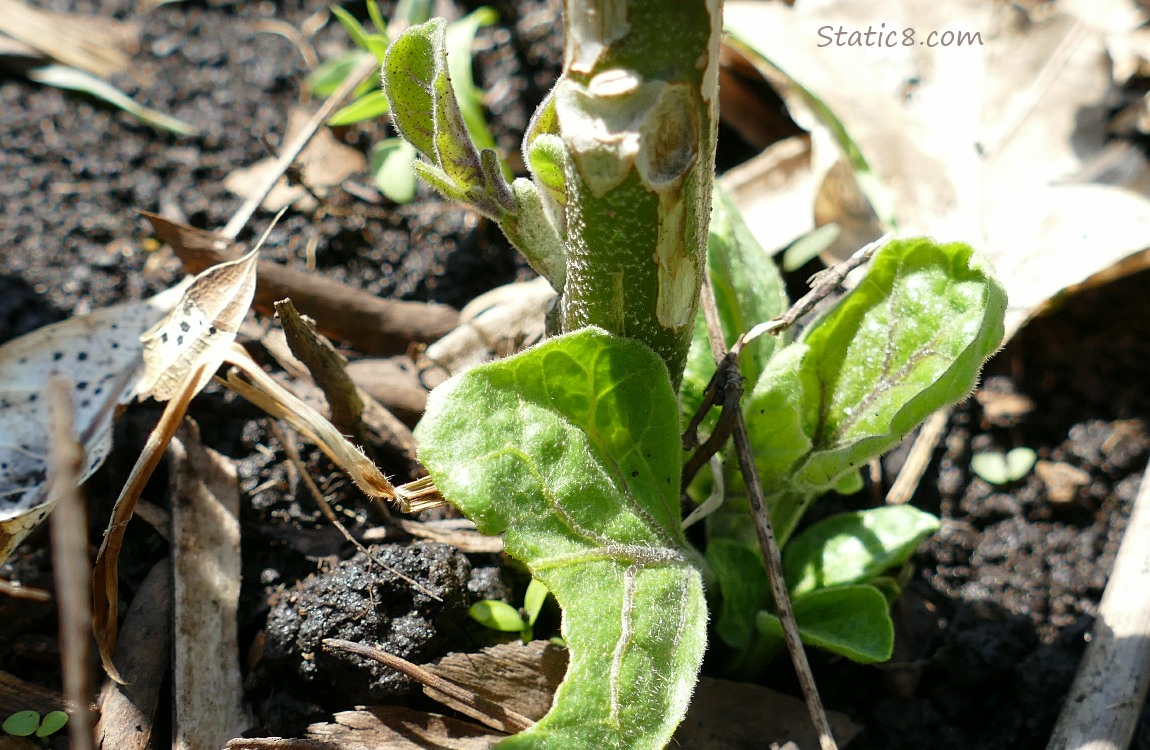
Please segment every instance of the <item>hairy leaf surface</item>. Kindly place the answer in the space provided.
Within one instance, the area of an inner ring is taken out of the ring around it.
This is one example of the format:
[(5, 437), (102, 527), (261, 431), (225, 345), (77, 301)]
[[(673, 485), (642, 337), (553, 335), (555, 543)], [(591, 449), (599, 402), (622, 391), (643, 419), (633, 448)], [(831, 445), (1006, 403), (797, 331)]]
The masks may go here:
[(484, 533), (504, 533), (507, 552), (525, 563), (556, 597), (564, 612), (562, 631), (571, 651), (570, 667), (550, 713), (531, 729), (500, 744), (507, 748), (662, 748), (685, 712), (705, 645), (706, 611), (700, 573), (687, 548), (679, 522), (678, 410), (665, 366), (647, 346), (591, 328), (551, 340), (510, 359), (476, 368), (434, 390), (418, 430), (421, 457), (444, 496), (471, 518)]

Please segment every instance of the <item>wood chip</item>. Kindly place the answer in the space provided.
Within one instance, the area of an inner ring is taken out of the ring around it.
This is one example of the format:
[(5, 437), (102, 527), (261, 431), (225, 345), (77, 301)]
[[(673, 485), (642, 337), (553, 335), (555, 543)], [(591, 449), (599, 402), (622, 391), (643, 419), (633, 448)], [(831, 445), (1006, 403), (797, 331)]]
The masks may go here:
[(125, 619), (115, 660), (126, 683), (121, 685), (110, 679), (106, 680), (98, 700), (100, 715), (97, 731), (98, 745), (103, 748), (121, 750), (149, 750), (152, 746), (153, 719), (171, 660), (172, 618), (171, 563), (166, 557), (153, 567), (136, 593)]
[(186, 420), (171, 443), (172, 483), (173, 564), (175, 588), (175, 645), (174, 688), (175, 722), (173, 747), (179, 750), (211, 750), (242, 733), (252, 723), (243, 708), (243, 679), (240, 672), (237, 636), (237, 611), (241, 574), (238, 482), (233, 462), (202, 446), (197, 431)]

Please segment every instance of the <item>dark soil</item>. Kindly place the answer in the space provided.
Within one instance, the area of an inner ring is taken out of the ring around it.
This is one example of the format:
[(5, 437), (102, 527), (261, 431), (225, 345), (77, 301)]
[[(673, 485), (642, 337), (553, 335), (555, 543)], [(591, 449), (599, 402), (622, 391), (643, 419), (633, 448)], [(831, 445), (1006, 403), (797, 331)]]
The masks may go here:
[[(895, 609), (900, 633), (895, 662), (877, 668), (813, 655), (824, 702), (867, 727), (852, 748), (1038, 748), (1044, 745), (1076, 668), (1150, 450), (1150, 305), (1145, 274), (1072, 298), (1059, 313), (1031, 324), (987, 369), (983, 398), (960, 405), (914, 502), (944, 518), (943, 530), (922, 546), (906, 594)], [(0, 342), (57, 319), (157, 291), (176, 277), (176, 264), (160, 258), (145, 266), (146, 228), (133, 209), (166, 212), (203, 228), (221, 228), (241, 201), (221, 186), (226, 174), (267, 156), (261, 138), (277, 145), (306, 71), (295, 47), (281, 36), (255, 31), (252, 22), (270, 17), (297, 25), (328, 5), (320, 0), (212, 5), (173, 3), (139, 15), (126, 0), (34, 3), (53, 10), (107, 15), (140, 23), (142, 46), (133, 75), (116, 81), (145, 103), (196, 124), (202, 134), (188, 139), (155, 132), (105, 105), (13, 76), (0, 77), (0, 127), (6, 135), (0, 155)], [(243, 648), (271, 624), (266, 661), (251, 674), (250, 696), (264, 732), (289, 736), (310, 719), (356, 702), (368, 673), (337, 668), (338, 684), (313, 685), (316, 675), (298, 675), (292, 655), (315, 646), (288, 643), (302, 630), (283, 591), (339, 593), (328, 616), (345, 617), (349, 599), (390, 602), (377, 627), (389, 628), (395, 612), (423, 611), (379, 569), (338, 562), (355, 552), (331, 531), (284, 465), (282, 448), (252, 408), (217, 390), (200, 396), (192, 410), (210, 446), (239, 461), (244, 498), (245, 583), (241, 616)], [(316, 239), (318, 271), (378, 294), (461, 304), (482, 290), (526, 274), (525, 267), (488, 226), (425, 192), (409, 207), (365, 203), (338, 189), (316, 215), (287, 214), (268, 240), (268, 257), (302, 266), (305, 245)], [(531, 112), (554, 78), (559, 58), (555, 2), (497, 2), (503, 22), (482, 32), (476, 79), (486, 90), (500, 146), (513, 152)], [(429, 658), (447, 649), (446, 639), (479, 644), (458, 614), (470, 600), (511, 594), (490, 560), (465, 558), (421, 545), (422, 561), (392, 562), (407, 572), (450, 571), (461, 587), (447, 617), (405, 622), (411, 654)], [(0, 598), (0, 669), (58, 690), (55, 613), (50, 606)], [(968, 470), (973, 451), (1033, 447), (1041, 459), (1082, 468), (1090, 477), (1084, 486), (1059, 502), (1034, 473), (1014, 486), (992, 487)], [(153, 404), (131, 408), (117, 429), (117, 451), (88, 488), (95, 535), (157, 412)], [(133, 524), (122, 571), (126, 598), (165, 549), (164, 540), (141, 524)], [(320, 455), (305, 452), (305, 463), (359, 529), (379, 520)], [(39, 533), (0, 572), (33, 585), (51, 586), (45, 536)], [(312, 39), (322, 59), (347, 45), (343, 29), (329, 26)], [(365, 148), (383, 132), (361, 126), (344, 134), (350, 144)], [(145, 497), (162, 506), (167, 484), (160, 475)], [(1150, 725), (1142, 722), (1134, 746), (1150, 748)], [(267, 699), (271, 673), (285, 696), (279, 704)], [(903, 459), (898, 451), (883, 463), (889, 481)], [(324, 635), (356, 636), (336, 622)], [(258, 213), (251, 232), (261, 232), (270, 217)]]

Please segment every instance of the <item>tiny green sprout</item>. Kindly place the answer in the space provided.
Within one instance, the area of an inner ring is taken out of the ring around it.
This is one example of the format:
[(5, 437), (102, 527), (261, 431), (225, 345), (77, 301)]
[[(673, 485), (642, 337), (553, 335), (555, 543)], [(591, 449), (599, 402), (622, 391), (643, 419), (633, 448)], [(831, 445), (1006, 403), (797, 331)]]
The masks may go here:
[(994, 452), (986, 452), (976, 453), (971, 459), (971, 467), (975, 474), (989, 483), (995, 485), (1008, 485), (1020, 480), (1027, 476), (1036, 463), (1037, 456), (1034, 450), (1026, 447), (1020, 447), (1012, 450), (1005, 454)]
[(68, 720), (68, 716), (65, 712), (57, 710), (49, 712), (42, 719), (38, 712), (33, 710), (23, 710), (15, 713), (8, 717), (0, 727), (6, 733), (13, 736), (26, 737), (34, 735), (39, 738), (44, 739), (55, 733), (65, 726)]
[(502, 632), (518, 632), (523, 642), (527, 643), (533, 639), (533, 626), (539, 615), (549, 593), (548, 588), (534, 578), (529, 585), (524, 597), (523, 607), (518, 610), (504, 602), (496, 600), (483, 600), (472, 605), (469, 610), (470, 616), (483, 626)]

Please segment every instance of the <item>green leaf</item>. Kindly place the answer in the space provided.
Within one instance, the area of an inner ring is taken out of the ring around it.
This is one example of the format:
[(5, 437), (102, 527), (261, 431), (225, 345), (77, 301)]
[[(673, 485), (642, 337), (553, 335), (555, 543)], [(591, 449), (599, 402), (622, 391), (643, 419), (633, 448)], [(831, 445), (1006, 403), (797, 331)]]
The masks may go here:
[(1020, 480), (1027, 476), (1036, 463), (1037, 455), (1033, 449), (1022, 447), (1016, 448), (1005, 454), (994, 452), (986, 452), (976, 453), (971, 460), (971, 467), (975, 474), (990, 484), (999, 485), (1006, 485)]
[(432, 4), (431, 0), (399, 0), (393, 12), (393, 23), (397, 23), (405, 27), (424, 23), (429, 20), (431, 16)]
[(376, 32), (380, 34), (386, 35), (387, 31), (387, 24), (376, 0), (367, 0), (366, 4), (368, 15)]
[[(472, 73), (472, 51), (477, 31), (498, 21), (498, 13), (490, 7), (481, 7), (447, 26), (445, 40), (447, 58), (451, 80), (458, 99), (462, 117), (473, 142), (479, 150), (495, 149), (496, 144), (484, 118), (483, 91), (474, 84)], [(510, 178), (510, 171), (506, 170), (503, 176)]]
[[(879, 590), (869, 584), (816, 590), (792, 601), (796, 622), (803, 642), (840, 654), (856, 662), (865, 664), (889, 660), (893, 650), (894, 632), (887, 601)], [(765, 611), (758, 614), (756, 623), (762, 638), (783, 639), (782, 626), (776, 615)]]
[(354, 43), (360, 48), (369, 52), (382, 60), (388, 45), (388, 38), (383, 34), (374, 34), (367, 31), (354, 16), (340, 6), (331, 6), (330, 11), (343, 26)]
[(550, 593), (546, 586), (537, 580), (532, 579), (525, 594), (524, 601), (524, 609), (528, 616), (528, 625), (534, 625), (542, 609), (547, 597)]
[(962, 399), (972, 390), (982, 363), (997, 349), (1002, 339), (1005, 294), (982, 257), (962, 243), (939, 245), (925, 238), (891, 241), (876, 254), (869, 272), (860, 285), (807, 331), (803, 339), (775, 356), (746, 403), (745, 411), (759, 469), (767, 492), (789, 492), (793, 502), (771, 508), (777, 535), (785, 541), (811, 497), (836, 485), (841, 477), (895, 445), (931, 412)]
[(866, 582), (883, 572), (906, 562), (922, 539), (938, 529), (938, 518), (907, 505), (882, 507), (868, 510), (837, 514), (812, 525), (789, 541), (784, 550), (784, 573), (790, 589), (795, 597), (820, 588)]
[(181, 120), (140, 104), (127, 95), (107, 82), (85, 71), (65, 65), (50, 64), (27, 71), (27, 76), (34, 81), (61, 89), (76, 91), (90, 95), (124, 111), (150, 127), (186, 136), (198, 133), (198, 129)]
[(467, 202), (484, 214), (498, 221), (506, 214), (515, 210), (515, 200), (499, 168), (492, 168), (493, 151), (487, 165), (468, 132), (450, 78), (445, 48), (445, 23), (440, 17), (406, 30), (389, 48), (383, 63), (384, 90), (391, 105), (394, 124), (403, 136), (430, 161), (429, 169), (418, 171), (447, 196)]
[(328, 125), (333, 127), (349, 125), (356, 123), (381, 117), (390, 111), (390, 105), (382, 91), (373, 90), (335, 112), (327, 122)]
[(40, 724), (40, 717), (39, 713), (33, 710), (26, 710), (17, 712), (8, 717), (0, 727), (6, 733), (13, 736), (30, 736), (35, 733)]
[(345, 52), (321, 63), (309, 76), (313, 92), (318, 96), (326, 98), (332, 95), (349, 75), (369, 53), (359, 49), (354, 49)]
[(715, 628), (718, 635), (730, 646), (740, 649), (748, 649), (755, 634), (756, 613), (767, 608), (772, 601), (768, 581), (762, 559), (756, 549), (730, 539), (718, 538), (710, 541), (706, 551), (706, 558), (718, 582), (721, 596), (721, 605)]
[(677, 406), (663, 362), (643, 344), (588, 328), (550, 340), (510, 359), (474, 368), (437, 388), (429, 398), (427, 413), (417, 428), (421, 458), (443, 495), (488, 534), (504, 533), (505, 551), (523, 562), (554, 595), (563, 610), (562, 633), (570, 649), (570, 666), (550, 712), (532, 728), (499, 744), (504, 748), (663, 748), (684, 714), (705, 647), (707, 617), (700, 573), (680, 529)]
[(476, 622), (486, 627), (503, 632), (520, 632), (525, 624), (518, 610), (505, 602), (494, 600), (483, 600), (470, 605), (469, 614)]
[(45, 715), (36, 732), (36, 736), (42, 738), (48, 737), (60, 730), (67, 724), (69, 717), (67, 713), (58, 710), (54, 710)]
[(417, 157), (414, 147), (400, 138), (389, 138), (374, 145), (369, 155), (369, 165), (375, 179), (375, 184), (382, 194), (397, 204), (404, 204), (414, 199), (416, 192), (416, 178), (413, 164)]
[[(772, 259), (753, 237), (734, 204), (716, 183), (708, 239), (707, 262), (725, 340), (728, 346), (757, 323), (769, 320), (785, 312), (788, 304), (783, 280)], [(704, 390), (715, 370), (705, 323), (700, 310), (680, 391), (684, 419), (689, 421), (702, 400)], [(740, 358), (740, 369), (750, 390), (781, 343), (776, 337), (762, 336), (747, 345)], [(713, 425), (713, 418), (706, 425)]]

